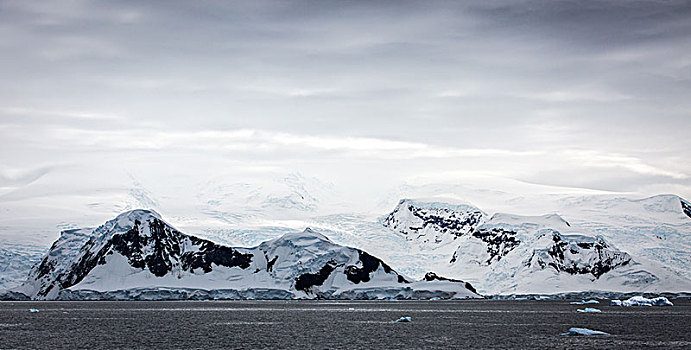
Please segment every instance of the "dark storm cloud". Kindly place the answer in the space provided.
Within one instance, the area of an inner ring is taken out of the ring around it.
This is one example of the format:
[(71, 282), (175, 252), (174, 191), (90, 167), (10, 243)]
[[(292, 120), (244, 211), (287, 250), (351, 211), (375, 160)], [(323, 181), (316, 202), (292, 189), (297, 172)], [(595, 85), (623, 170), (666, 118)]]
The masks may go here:
[(595, 50), (610, 49), (630, 45), (680, 39), (688, 39), (688, 35), (691, 30), (691, 23), (687, 20), (691, 14), (691, 4), (687, 1), (554, 1), (550, 2), (538, 1), (520, 1), (500, 4), (489, 2), (483, 5), (470, 7), (472, 12), (486, 19), (500, 30), (512, 30), (519, 34), (532, 34), (547, 40), (551, 38), (566, 44), (573, 44), (575, 49), (589, 48)]

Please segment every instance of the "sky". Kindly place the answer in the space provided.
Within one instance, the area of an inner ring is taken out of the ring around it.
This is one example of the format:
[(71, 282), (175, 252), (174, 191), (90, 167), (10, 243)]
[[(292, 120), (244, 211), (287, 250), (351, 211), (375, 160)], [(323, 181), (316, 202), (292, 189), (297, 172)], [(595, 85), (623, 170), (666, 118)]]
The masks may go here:
[(295, 174), (318, 182), (350, 203), (384, 194), (400, 185), (439, 184), (464, 185), (509, 191), (530, 188), (548, 188), (587, 193), (619, 193), (638, 197), (670, 192), (691, 199), (691, 2), (682, 1), (167, 1), (0, 1), (0, 201), (6, 209), (18, 203), (52, 202), (51, 206), (94, 205), (119, 200), (97, 194), (133, 186), (155, 197), (174, 200), (180, 192), (212, 187), (279, 179)]

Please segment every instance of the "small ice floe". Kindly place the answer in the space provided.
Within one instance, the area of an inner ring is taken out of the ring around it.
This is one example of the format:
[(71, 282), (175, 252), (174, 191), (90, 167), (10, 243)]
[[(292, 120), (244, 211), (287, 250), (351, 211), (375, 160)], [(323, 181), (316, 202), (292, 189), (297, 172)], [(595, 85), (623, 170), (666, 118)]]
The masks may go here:
[(585, 308), (583, 309), (577, 309), (578, 312), (585, 313), (601, 313), (601, 310), (594, 308)]
[(37, 309), (29, 309), (28, 312), (33, 313), (37, 313), (40, 311)]
[(576, 305), (593, 304), (599, 304), (599, 301), (595, 300), (582, 300), (580, 301), (572, 302), (569, 304)]
[(399, 323), (408, 322), (412, 322), (412, 318), (409, 316), (403, 316), (405, 317), (400, 317), (400, 318), (394, 321), (394, 322)]
[(610, 334), (605, 332), (583, 328), (579, 328), (573, 327), (569, 329), (569, 332), (563, 333), (560, 335), (579, 336), (604, 335), (608, 335)]
[(438, 301), (442, 299), (439, 297), (434, 297), (429, 299), (431, 301)]
[(635, 306), (673, 306), (673, 303), (664, 297), (660, 297), (649, 299), (642, 296), (635, 296), (626, 300), (610, 300), (610, 306), (622, 306), (626, 307)]

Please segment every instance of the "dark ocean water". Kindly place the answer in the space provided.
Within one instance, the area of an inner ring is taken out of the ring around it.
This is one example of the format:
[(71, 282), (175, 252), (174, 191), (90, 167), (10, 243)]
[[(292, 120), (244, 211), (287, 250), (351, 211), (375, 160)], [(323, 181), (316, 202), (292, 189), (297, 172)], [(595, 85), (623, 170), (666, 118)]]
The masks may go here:
[[(268, 301), (156, 302), (0, 302), (0, 348), (140, 348), (144, 349), (159, 348), (282, 348), (358, 349), (363, 348), (533, 348), (537, 349), (556, 348), (691, 348), (691, 302), (675, 300), (675, 307), (638, 307), (632, 308), (610, 307), (605, 304), (585, 306), (601, 308), (602, 314), (583, 314), (575, 311), (583, 305), (570, 305), (568, 301), (481, 301), (394, 302)], [(584, 327), (607, 332), (612, 336), (583, 337), (562, 336), (570, 327)], [(412, 323), (392, 323), (401, 316), (412, 316)], [(32, 308), (40, 309), (38, 313), (27, 312)]]

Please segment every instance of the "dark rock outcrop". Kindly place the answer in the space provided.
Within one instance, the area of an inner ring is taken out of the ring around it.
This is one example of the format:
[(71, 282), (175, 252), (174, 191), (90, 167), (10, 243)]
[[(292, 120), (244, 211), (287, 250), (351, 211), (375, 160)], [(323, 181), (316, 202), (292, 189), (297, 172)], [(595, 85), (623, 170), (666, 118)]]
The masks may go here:
[(579, 236), (563, 235), (555, 231), (552, 235), (552, 243), (548, 248), (544, 249), (535, 250), (530, 258), (526, 261), (526, 266), (531, 266), (538, 267), (543, 269), (548, 267), (574, 275), (579, 274), (590, 274), (597, 279), (604, 274), (619, 266), (626, 266), (632, 261), (629, 254), (610, 247), (600, 236), (594, 239), (589, 237)]

